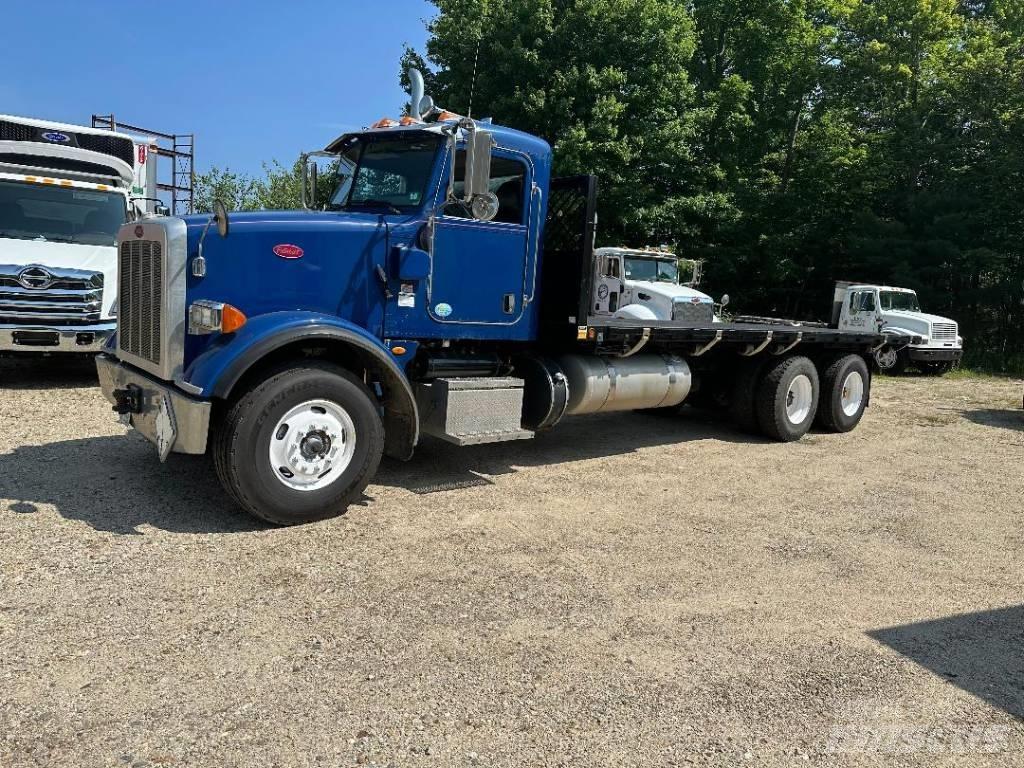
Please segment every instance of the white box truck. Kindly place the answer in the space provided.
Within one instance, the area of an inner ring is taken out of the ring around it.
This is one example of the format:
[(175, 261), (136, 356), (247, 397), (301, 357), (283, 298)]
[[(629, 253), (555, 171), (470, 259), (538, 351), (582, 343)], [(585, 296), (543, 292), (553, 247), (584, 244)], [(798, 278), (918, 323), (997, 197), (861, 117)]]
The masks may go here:
[(156, 195), (156, 151), (152, 143), (112, 131), (0, 114), (0, 353), (97, 353), (116, 329), (118, 263), (116, 245), (117, 232), (124, 223), (147, 213), (164, 213)]

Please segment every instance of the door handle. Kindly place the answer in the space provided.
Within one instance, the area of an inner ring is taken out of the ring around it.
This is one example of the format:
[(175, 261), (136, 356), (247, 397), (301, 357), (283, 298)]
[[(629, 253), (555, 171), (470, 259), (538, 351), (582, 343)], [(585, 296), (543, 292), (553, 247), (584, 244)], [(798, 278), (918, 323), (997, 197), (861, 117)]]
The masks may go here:
[(504, 294), (503, 303), (503, 309), (506, 314), (514, 314), (516, 304), (515, 295), (511, 293)]

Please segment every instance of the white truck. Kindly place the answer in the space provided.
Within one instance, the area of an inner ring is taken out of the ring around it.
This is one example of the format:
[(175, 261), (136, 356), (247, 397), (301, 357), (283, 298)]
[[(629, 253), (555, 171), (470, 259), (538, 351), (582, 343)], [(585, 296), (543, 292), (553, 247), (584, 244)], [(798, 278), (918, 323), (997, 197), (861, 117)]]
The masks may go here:
[(156, 197), (156, 152), (153, 144), (111, 131), (0, 114), (0, 353), (98, 353), (116, 328), (118, 260), (115, 242), (119, 228), (126, 222), (149, 212), (165, 212)]
[[(710, 323), (716, 321), (713, 298), (695, 288), (700, 279), (701, 262), (681, 259), (665, 249), (633, 249), (621, 247), (604, 247), (595, 250), (595, 299), (594, 314), (611, 316), (624, 319), (685, 321), (696, 323)], [(683, 282), (680, 273), (680, 262), (691, 265), (691, 279)]]
[(833, 322), (839, 329), (884, 331), (891, 339), (897, 333), (906, 346), (885, 345), (875, 352), (875, 360), (883, 372), (899, 374), (912, 364), (925, 374), (941, 375), (952, 369), (963, 356), (963, 339), (959, 336), (957, 323), (951, 319), (922, 312), (916, 293), (906, 288), (845, 282), (837, 282), (833, 305)]

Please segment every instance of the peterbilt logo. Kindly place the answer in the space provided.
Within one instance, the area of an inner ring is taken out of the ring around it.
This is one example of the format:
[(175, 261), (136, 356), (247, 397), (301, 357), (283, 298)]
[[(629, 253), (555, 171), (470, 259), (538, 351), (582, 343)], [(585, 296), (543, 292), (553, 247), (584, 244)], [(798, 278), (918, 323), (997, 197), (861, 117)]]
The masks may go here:
[(54, 281), (54, 276), (46, 269), (39, 267), (30, 267), (21, 271), (18, 276), (18, 280), (21, 285), (28, 289), (45, 289), (51, 286)]

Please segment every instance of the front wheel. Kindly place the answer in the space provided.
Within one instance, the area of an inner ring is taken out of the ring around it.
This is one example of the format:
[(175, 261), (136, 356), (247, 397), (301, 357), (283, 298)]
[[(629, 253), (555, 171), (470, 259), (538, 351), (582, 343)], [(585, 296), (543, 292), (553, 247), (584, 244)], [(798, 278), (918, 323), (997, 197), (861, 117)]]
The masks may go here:
[(278, 371), (246, 393), (230, 407), (215, 435), (213, 449), (217, 474), (228, 493), (247, 511), (275, 525), (291, 525), (326, 519), (343, 513), (350, 503), (358, 499), (378, 467), (383, 452), (384, 432), (377, 406), (365, 385), (348, 371), (328, 364), (307, 363)]
[(882, 373), (895, 376), (903, 373), (907, 367), (909, 360), (906, 350), (898, 350), (890, 346), (886, 346), (875, 352), (875, 361)]

